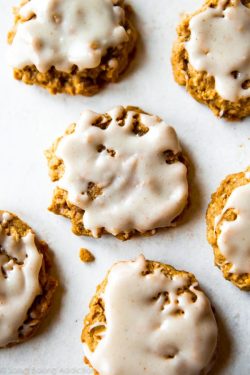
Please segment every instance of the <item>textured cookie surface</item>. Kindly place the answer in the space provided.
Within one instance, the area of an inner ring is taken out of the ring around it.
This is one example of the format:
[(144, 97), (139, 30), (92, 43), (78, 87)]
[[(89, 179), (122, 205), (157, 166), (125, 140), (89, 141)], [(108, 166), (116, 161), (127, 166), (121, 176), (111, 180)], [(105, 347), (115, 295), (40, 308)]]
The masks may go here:
[(47, 313), (50, 306), (57, 283), (55, 279), (49, 274), (50, 266), (50, 261), (48, 255), (47, 245), (37, 239), (30, 227), (14, 215), (0, 210), (0, 348), (13, 345), (24, 341), (34, 334), (40, 323)]
[(104, 281), (97, 289), (96, 293), (91, 302), (89, 314), (85, 318), (82, 336), (86, 363), (94, 369), (96, 375), (114, 375), (121, 374), (140, 375), (144, 374), (151, 375), (203, 374), (207, 373), (213, 363), (217, 342), (217, 325), (208, 299), (198, 287), (198, 283), (192, 274), (182, 271), (178, 271), (170, 266), (147, 260), (141, 255), (136, 261), (119, 262), (112, 267)]
[(243, 118), (250, 115), (250, 47), (249, 43), (250, 35), (250, 0), (207, 0), (202, 8), (193, 14), (184, 17), (177, 30), (178, 34), (178, 38), (174, 46), (172, 56), (172, 62), (175, 79), (180, 85), (184, 85), (189, 93), (197, 100), (208, 105), (213, 112), (218, 116), (230, 120), (235, 120)]
[(207, 211), (207, 234), (209, 243), (213, 246), (215, 257), (215, 263), (221, 270), (225, 278), (230, 281), (243, 290), (250, 290), (250, 238), (249, 234), (250, 218), (250, 175), (248, 171), (230, 175), (222, 182), (216, 193), (212, 194), (212, 199)]
[(71, 126), (62, 138), (58, 139), (46, 154), (48, 159), (51, 178), (57, 185), (50, 211), (71, 218), (73, 233), (81, 235), (91, 235), (95, 237), (101, 236), (104, 231), (125, 240), (135, 233), (146, 233), (160, 227), (170, 227), (186, 206), (188, 195), (187, 170), (175, 130), (157, 117), (146, 114), (137, 108), (129, 107), (117, 107), (103, 115), (85, 110), (77, 124)]
[(70, 94), (94, 95), (105, 82), (115, 82), (128, 65), (129, 57), (135, 46), (136, 38), (136, 33), (128, 18), (129, 10), (124, 5), (123, 0), (26, 0), (15, 10), (15, 24), (13, 30), (9, 33), (8, 40), (10, 45), (9, 52), (9, 62), (13, 66), (15, 78), (29, 84), (37, 84), (47, 89), (53, 94), (62, 92)]

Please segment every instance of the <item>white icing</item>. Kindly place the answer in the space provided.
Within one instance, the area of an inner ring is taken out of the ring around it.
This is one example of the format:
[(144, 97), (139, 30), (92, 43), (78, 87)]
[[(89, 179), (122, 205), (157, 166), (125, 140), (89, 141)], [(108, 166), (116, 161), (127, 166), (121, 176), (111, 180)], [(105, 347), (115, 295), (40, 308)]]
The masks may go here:
[(248, 171), (245, 173), (245, 177), (248, 179), (250, 179), (250, 171)]
[(4, 212), (0, 214), (0, 221), (4, 224), (11, 220), (13, 216), (11, 214), (7, 212)]
[[(188, 287), (187, 276), (173, 276), (173, 278), (164, 276), (159, 269), (148, 275), (141, 275), (145, 268), (145, 258), (141, 256), (134, 262), (121, 262), (113, 266), (108, 276), (108, 282), (103, 297), (106, 320), (106, 329), (103, 333), (102, 338), (93, 353), (84, 343), (85, 354), (93, 367), (100, 375), (192, 375), (200, 375), (203, 369), (208, 369), (211, 363), (217, 343), (217, 325), (208, 299), (201, 291), (197, 290), (197, 283)], [(178, 288), (187, 287), (189, 291), (178, 295)], [(169, 301), (166, 304), (166, 293)], [(197, 301), (191, 300), (194, 295)], [(183, 314), (177, 314), (181, 310)]]
[[(179, 162), (167, 165), (164, 151), (171, 150), (175, 154), (181, 151), (175, 130), (155, 116), (141, 114), (140, 118), (142, 123), (150, 129), (144, 136), (135, 135), (132, 131), (136, 113), (132, 111), (128, 111), (124, 126), (118, 126), (123, 107), (118, 107), (108, 113), (112, 117), (112, 121), (106, 130), (91, 125), (101, 116), (89, 110), (83, 112), (73, 134), (65, 136), (60, 142), (55, 155), (64, 161), (65, 173), (58, 183), (59, 187), (67, 191), (71, 202), (85, 211), (83, 221), (85, 228), (91, 230), (94, 236), (98, 236), (98, 230), (105, 227), (109, 233), (116, 235), (122, 232), (136, 229), (141, 232), (156, 228), (169, 226), (172, 222), (182, 211), (186, 205), (188, 193), (187, 172), (185, 165)], [(102, 189), (102, 194), (93, 200), (87, 194), (88, 185), (91, 181)], [(101, 152), (97, 151), (99, 145), (103, 145), (107, 148)], [(113, 158), (107, 150), (116, 151)]]
[(57, 70), (67, 72), (75, 65), (81, 70), (89, 68), (94, 68), (100, 65), (102, 56), (106, 54), (108, 48), (117, 46), (123, 42), (128, 40), (128, 36), (122, 24), (124, 16), (124, 12), (121, 7), (113, 5), (112, 0), (31, 0), (22, 7), (19, 12), (22, 18), (29, 19), (33, 14), (36, 17), (18, 24), (15, 36), (9, 52), (9, 59), (12, 66), (21, 69), (28, 65), (35, 65), (40, 72), (45, 72), (54, 65)]
[[(226, 259), (226, 263), (231, 263), (232, 265), (230, 272), (237, 274), (250, 273), (250, 230), (249, 232), (250, 224), (250, 184), (246, 184), (235, 189), (227, 200), (226, 204), (221, 213), (215, 220), (215, 229), (219, 224), (221, 232), (218, 238), (218, 247)], [(223, 220), (222, 224), (220, 225), (222, 219), (227, 210), (232, 209), (236, 212), (237, 216), (236, 220), (232, 221)]]
[(39, 281), (39, 274), (42, 264), (42, 256), (37, 249), (34, 240), (34, 235), (30, 232), (24, 237), (17, 241), (12, 235), (8, 236), (0, 228), (0, 347), (3, 347), (11, 343), (15, 343), (18, 339), (18, 330), (23, 324), (27, 316), (27, 313), (35, 298), (41, 291)]
[(216, 8), (209, 8), (193, 17), (190, 22), (191, 38), (186, 44), (186, 48), (188, 52), (190, 64), (198, 71), (205, 71), (215, 78), (215, 87), (220, 96), (226, 100), (235, 101), (241, 98), (250, 96), (250, 88), (243, 90), (242, 85), (245, 81), (250, 79), (250, 9), (241, 4), (241, 0), (235, 0), (233, 6), (228, 6), (224, 11), (223, 8), (227, 2), (226, 0), (221, 0)]

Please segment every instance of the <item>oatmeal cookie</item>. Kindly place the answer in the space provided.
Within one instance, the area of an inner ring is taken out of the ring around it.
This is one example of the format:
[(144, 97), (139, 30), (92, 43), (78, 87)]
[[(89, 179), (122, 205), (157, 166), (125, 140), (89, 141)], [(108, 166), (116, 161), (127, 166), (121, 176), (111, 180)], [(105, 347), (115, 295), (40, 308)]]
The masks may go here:
[(147, 114), (135, 107), (117, 107), (105, 114), (100, 114), (87, 110), (83, 112), (79, 121), (68, 128), (64, 136), (58, 139), (46, 153), (48, 161), (50, 177), (56, 184), (53, 199), (49, 210), (70, 219), (72, 223), (72, 229), (75, 234), (99, 237), (104, 233), (109, 233), (125, 241), (136, 233), (145, 234), (154, 234), (157, 228), (172, 226), (187, 204), (188, 194), (187, 169), (185, 160), (175, 130), (157, 117)]
[(215, 259), (215, 263), (221, 270), (225, 278), (230, 281), (242, 290), (250, 290), (250, 238), (249, 234), (250, 218), (250, 168), (246, 172), (242, 172), (230, 175), (223, 181), (218, 189), (212, 196), (207, 212), (207, 237), (209, 242), (213, 247)]
[(205, 104), (214, 112), (216, 116), (232, 121), (241, 119), (250, 115), (250, 0), (207, 0), (201, 9), (190, 15), (185, 16), (177, 29), (178, 38), (174, 45), (172, 55), (172, 63), (174, 75), (176, 82), (181, 85), (186, 86), (187, 91), (198, 101)]
[(172, 267), (158, 262), (145, 260), (142, 255), (135, 261), (118, 262), (113, 266), (104, 280), (98, 287), (89, 307), (89, 312), (84, 321), (82, 336), (86, 364), (93, 368), (96, 375), (106, 375), (123, 374), (138, 375), (147, 373), (148, 375), (183, 374), (206, 374), (214, 362), (217, 343), (217, 324), (209, 300), (200, 289), (197, 281), (193, 275), (184, 271), (177, 271)]
[(24, 341), (33, 335), (46, 315), (51, 304), (54, 293), (58, 282), (51, 276), (50, 271), (51, 264), (48, 252), (48, 248), (45, 242), (38, 240), (31, 228), (14, 214), (4, 211), (0, 211), (0, 314), (0, 348), (14, 345)]
[(14, 10), (15, 16), (15, 25), (8, 35), (9, 49), (9, 61), (14, 70), (14, 78), (28, 84), (36, 84), (48, 90), (51, 94), (64, 93), (72, 95), (77, 94), (91, 96), (98, 92), (103, 85), (108, 82), (116, 82), (127, 66), (129, 62), (136, 45), (137, 33), (130, 20), (131, 9), (125, 5), (123, 0), (25, 0)]

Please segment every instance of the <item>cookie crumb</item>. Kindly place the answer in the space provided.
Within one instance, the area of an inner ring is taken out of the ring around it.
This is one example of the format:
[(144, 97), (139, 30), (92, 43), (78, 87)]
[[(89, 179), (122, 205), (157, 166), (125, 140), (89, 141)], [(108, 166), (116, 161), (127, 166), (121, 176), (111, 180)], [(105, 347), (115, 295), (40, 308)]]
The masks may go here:
[(81, 248), (79, 254), (79, 256), (82, 262), (86, 263), (90, 263), (94, 261), (95, 260), (95, 256), (87, 249), (83, 248)]

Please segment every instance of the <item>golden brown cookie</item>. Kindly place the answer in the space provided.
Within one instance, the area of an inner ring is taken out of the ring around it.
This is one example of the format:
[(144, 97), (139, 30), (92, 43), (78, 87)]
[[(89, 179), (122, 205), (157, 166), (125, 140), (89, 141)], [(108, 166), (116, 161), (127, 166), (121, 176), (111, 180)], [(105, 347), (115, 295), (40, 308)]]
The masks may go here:
[(51, 180), (57, 183), (49, 210), (70, 219), (72, 223), (72, 231), (77, 235), (100, 237), (105, 233), (110, 233), (122, 240), (126, 240), (136, 234), (154, 234), (156, 228), (172, 226), (187, 205), (188, 193), (187, 169), (185, 160), (174, 129), (167, 125), (158, 117), (150, 115), (135, 107), (117, 107), (105, 114), (99, 114), (85, 110), (78, 123), (70, 126), (62, 137), (58, 138), (51, 148), (46, 152)]
[(249, 169), (245, 172), (242, 172), (230, 175), (223, 181), (216, 192), (212, 195), (210, 204), (209, 204), (206, 217), (207, 223), (207, 237), (209, 242), (213, 247), (215, 259), (215, 263), (221, 270), (225, 279), (230, 281), (242, 290), (250, 290), (250, 244), (247, 232), (250, 224), (249, 218), (250, 210), (248, 202), (250, 182)]
[[(230, 121), (241, 119), (250, 115), (250, 77), (249, 75), (250, 61), (247, 56), (243, 63), (240, 56), (249, 55), (247, 40), (249, 40), (250, 26), (250, 0), (244, 0), (241, 2), (238, 0), (207, 0), (201, 8), (192, 14), (184, 16), (180, 24), (177, 29), (178, 37), (174, 45), (172, 53), (172, 63), (174, 76), (177, 83), (186, 87), (186, 90), (198, 101), (206, 105), (213, 111), (216, 116)], [(208, 21), (203, 19), (208, 16)], [(221, 26), (224, 21), (225, 27)], [(216, 34), (216, 27), (218, 27), (218, 31)], [(242, 46), (239, 46), (242, 40)]]
[(0, 304), (0, 348), (17, 344), (22, 342), (33, 336), (36, 331), (48, 312), (57, 286), (57, 282), (50, 272), (51, 264), (50, 258), (48, 252), (48, 247), (46, 243), (38, 239), (30, 227), (15, 215), (5, 211), (0, 211), (0, 283), (1, 287)]
[(167, 374), (171, 368), (171, 374), (178, 374), (187, 372), (191, 374), (205, 374), (214, 362), (217, 343), (217, 324), (208, 299), (200, 289), (195, 276), (185, 271), (178, 271), (169, 265), (147, 260), (142, 255), (135, 261), (117, 262), (110, 270), (102, 283), (98, 286), (95, 294), (90, 303), (89, 312), (84, 321), (84, 327), (82, 333), (82, 340), (84, 347), (85, 363), (94, 369), (95, 375), (112, 375), (119, 372), (133, 374), (141, 374), (146, 368), (148, 374), (155, 373), (153, 369), (157, 368), (157, 375)]
[[(8, 42), (10, 46), (9, 60), (14, 69), (14, 78), (28, 84), (36, 84), (48, 90), (51, 94), (64, 93), (72, 95), (81, 95), (90, 96), (96, 94), (107, 82), (116, 82), (127, 67), (131, 59), (136, 45), (137, 33), (130, 20), (131, 9), (125, 5), (123, 0), (110, 0), (110, 4), (102, 0), (95, 0), (92, 9), (90, 1), (68, 0), (64, 1), (48, 0), (34, 3), (33, 0), (24, 0), (19, 7), (14, 9), (15, 23), (13, 28), (8, 35)], [(108, 29), (107, 23), (115, 22), (118, 17), (114, 26), (114, 32)], [(97, 10), (104, 6), (102, 14)], [(106, 28), (108, 33), (102, 37), (101, 29), (104, 35)], [(67, 10), (69, 6), (73, 7), (71, 12)], [(27, 44), (27, 40), (31, 40), (31, 46)], [(25, 34), (23, 29), (27, 26)]]

